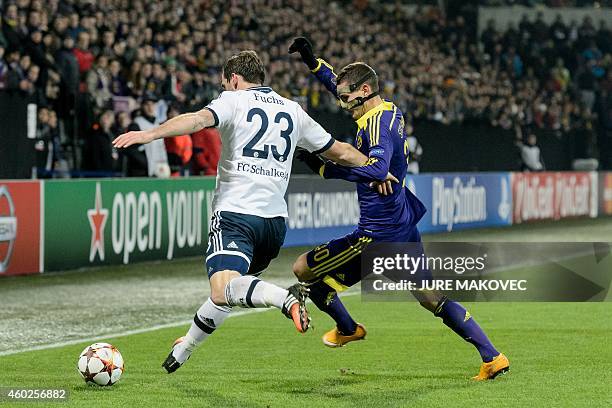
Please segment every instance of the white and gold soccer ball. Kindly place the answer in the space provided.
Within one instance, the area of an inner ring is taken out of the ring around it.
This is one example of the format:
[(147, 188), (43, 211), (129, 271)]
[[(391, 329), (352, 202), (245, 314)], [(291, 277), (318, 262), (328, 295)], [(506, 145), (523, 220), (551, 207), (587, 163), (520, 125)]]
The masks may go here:
[(124, 370), (124, 363), (122, 355), (113, 345), (106, 343), (94, 343), (83, 350), (79, 357), (78, 364), (78, 370), (85, 381), (89, 384), (93, 384), (101, 386), (109, 386), (115, 384), (120, 378)]

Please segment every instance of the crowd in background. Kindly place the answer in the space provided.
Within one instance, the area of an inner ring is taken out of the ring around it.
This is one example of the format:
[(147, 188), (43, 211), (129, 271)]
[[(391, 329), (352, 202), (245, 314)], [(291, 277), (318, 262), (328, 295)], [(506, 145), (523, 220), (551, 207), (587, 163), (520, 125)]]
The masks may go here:
[(310, 76), (298, 57), (286, 53), (293, 36), (304, 35), (312, 40), (315, 52), (338, 68), (355, 60), (364, 60), (375, 68), (381, 81), (383, 95), (398, 104), (410, 121), (429, 120), (447, 124), (474, 120), (509, 129), (514, 127), (545, 128), (565, 132), (578, 127), (612, 129), (612, 35), (605, 23), (587, 17), (582, 21), (564, 21), (560, 17), (552, 24), (546, 24), (540, 14), (534, 21), (524, 17), (519, 24), (501, 28), (490, 22), (479, 33), (461, 16), (447, 17), (436, 7), (409, 9), (397, 1), (374, 5), (367, 1), (335, 2), (292, 0), (161, 0), (157, 2), (113, 0), (2, 0), (2, 18), (0, 36), (0, 89), (28, 94), (39, 107), (39, 168), (65, 174), (68, 169), (134, 175), (155, 175), (209, 172), (218, 151), (218, 134), (201, 138), (188, 136), (177, 146), (171, 141), (154, 153), (168, 168), (152, 162), (143, 148), (119, 153), (109, 145), (113, 137), (125, 131), (163, 122), (169, 115), (202, 108), (220, 91), (220, 70), (225, 58), (241, 49), (257, 49), (267, 68), (268, 84), (281, 94), (301, 101), (308, 110), (339, 110), (335, 100)]
[(491, 6), (509, 6), (518, 5), (532, 7), (542, 6), (553, 7), (612, 7), (612, 0), (481, 0), (477, 2), (482, 5)]

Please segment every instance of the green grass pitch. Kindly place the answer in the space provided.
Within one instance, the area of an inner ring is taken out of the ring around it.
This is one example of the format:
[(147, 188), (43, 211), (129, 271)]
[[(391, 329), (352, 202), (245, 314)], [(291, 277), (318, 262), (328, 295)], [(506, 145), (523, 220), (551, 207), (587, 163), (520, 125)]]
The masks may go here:
[[(104, 388), (85, 385), (77, 372), (76, 363), (80, 351), (93, 341), (89, 339), (77, 344), (0, 356), (0, 386), (39, 388), (67, 388), (70, 394), (67, 403), (9, 403), (0, 400), (0, 406), (165, 407), (470, 407), (478, 406), (509, 407), (535, 406), (582, 407), (612, 406), (612, 311), (610, 303), (478, 303), (465, 305), (497, 347), (509, 356), (511, 363), (510, 373), (488, 383), (474, 383), (468, 379), (477, 373), (480, 361), (477, 352), (415, 302), (363, 303), (358, 294), (342, 298), (353, 315), (369, 329), (367, 339), (339, 349), (324, 348), (319, 337), (332, 326), (331, 320), (311, 306), (315, 329), (303, 335), (296, 333), (291, 323), (276, 310), (241, 315), (230, 319), (196, 351), (186, 365), (170, 376), (160, 367), (173, 340), (186, 332), (187, 324), (137, 334), (103, 338), (120, 349), (126, 362), (126, 371), (118, 384)], [(34, 287), (40, 296), (21, 301), (30, 305), (30, 313), (3, 303), (4, 314), (0, 322), (0, 345), (6, 350), (22, 348), (27, 337), (32, 337), (27, 345), (44, 346), (46, 342), (21, 328), (11, 336), (7, 322), (17, 325), (18, 316), (29, 322), (30, 331), (40, 330), (46, 338), (52, 338), (53, 330), (68, 331), (75, 324), (69, 319), (55, 314), (45, 296), (59, 293), (64, 296), (98, 286), (110, 279), (127, 293), (125, 303), (102, 312), (111, 314), (98, 317), (112, 321), (115, 314), (140, 315), (137, 283), (147, 277), (156, 285), (168, 285), (172, 290), (172, 282), (204, 280), (201, 259), (147, 264), (145, 268), (141, 265), (51, 275), (0, 280), (0, 299), (24, 298)], [(566, 233), (578, 240), (603, 240), (610, 231), (611, 222), (580, 221), (547, 226), (485, 231), (478, 237), (482, 240), (529, 236), (534, 240), (546, 240), (547, 234), (559, 236)], [(151, 294), (150, 305), (141, 307), (160, 315), (165, 303), (176, 310), (175, 319), (188, 320), (198, 305), (186, 294), (186, 305), (178, 307), (162, 291)], [(282, 283), (298, 249), (285, 250), (269, 271), (271, 279)], [(140, 328), (138, 317), (133, 323), (122, 323), (126, 330)], [(72, 315), (88, 308), (88, 304), (73, 305)], [(471, 233), (455, 235), (456, 239), (473, 239)], [(88, 312), (91, 319), (98, 319), (94, 310)]]
[(295, 333), (289, 322), (275, 311), (253, 314), (230, 319), (192, 357), (185, 366), (172, 375), (165, 374), (160, 365), (167, 354), (170, 341), (184, 333), (185, 326), (108, 340), (119, 348), (126, 362), (126, 370), (120, 382), (109, 388), (88, 386), (80, 379), (76, 370), (76, 357), (87, 343), (54, 349), (1, 357), (2, 384), (36, 387), (67, 387), (71, 394), (67, 406), (118, 406), (243, 407), (332, 406), (343, 407), (366, 406), (416, 406), (467, 407), (480, 406), (604, 406), (611, 403), (612, 355), (609, 338), (612, 328), (609, 305), (604, 303), (580, 304), (473, 304), (469, 309), (495, 342), (511, 359), (511, 372), (489, 383), (472, 383), (468, 378), (477, 372), (479, 359), (474, 349), (458, 338), (416, 304), (364, 304), (354, 295), (345, 299), (347, 305), (369, 329), (367, 339), (339, 349), (325, 349), (318, 337), (331, 325), (326, 318), (315, 312), (316, 330), (303, 336)]

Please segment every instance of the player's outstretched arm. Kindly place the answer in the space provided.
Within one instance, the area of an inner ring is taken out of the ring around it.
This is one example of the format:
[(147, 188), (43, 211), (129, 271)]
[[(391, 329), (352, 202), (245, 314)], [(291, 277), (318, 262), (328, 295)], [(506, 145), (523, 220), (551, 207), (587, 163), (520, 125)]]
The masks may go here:
[(368, 159), (365, 155), (351, 145), (340, 141), (335, 141), (330, 148), (320, 154), (327, 159), (344, 166), (351, 167), (357, 167), (365, 165)]
[(119, 148), (124, 148), (136, 144), (145, 144), (157, 139), (194, 133), (204, 128), (214, 126), (215, 124), (215, 118), (210, 110), (205, 108), (197, 112), (183, 114), (169, 120), (157, 127), (153, 129), (142, 131), (130, 131), (119, 136), (112, 142), (114, 147)]
[(377, 188), (381, 194), (392, 193), (391, 182), (397, 183), (400, 181), (385, 169), (385, 174), (379, 175), (380, 169), (385, 167), (368, 158), (352, 146), (346, 143), (335, 141), (333, 145), (321, 155), (330, 161), (326, 163), (315, 154), (309, 153), (305, 150), (300, 150), (296, 152), (296, 157), (307, 165), (314, 173), (319, 174), (325, 178), (333, 178), (342, 179), (353, 182), (376, 182), (372, 186)]
[(321, 58), (316, 57), (313, 52), (312, 45), (309, 40), (304, 37), (296, 37), (289, 48), (289, 53), (292, 54), (296, 52), (300, 54), (302, 60), (308, 67), (318, 80), (338, 99), (336, 84), (336, 75), (333, 69), (333, 67)]
[(318, 63), (317, 59), (314, 54), (312, 49), (312, 45), (310, 41), (304, 37), (296, 37), (293, 41), (289, 48), (289, 54), (294, 54), (292, 53), (298, 52), (303, 62), (307, 65), (309, 69), (313, 70), (317, 67)]

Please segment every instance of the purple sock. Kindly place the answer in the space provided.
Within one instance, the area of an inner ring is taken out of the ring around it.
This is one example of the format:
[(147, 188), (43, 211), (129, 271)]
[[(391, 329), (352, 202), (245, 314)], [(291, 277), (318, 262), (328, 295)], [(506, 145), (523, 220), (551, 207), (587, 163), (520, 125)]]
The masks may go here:
[(466, 341), (474, 345), (480, 354), (483, 362), (490, 362), (495, 357), (500, 354), (492, 344), (484, 332), (463, 306), (457, 302), (446, 299), (441, 306), (433, 315), (442, 318), (444, 324), (446, 325)]
[(336, 323), (338, 329), (342, 334), (349, 335), (355, 333), (357, 327), (357, 323), (352, 318), (344, 306), (336, 293), (323, 282), (318, 282), (309, 286), (310, 292), (309, 296), (310, 298), (320, 310), (328, 314)]

